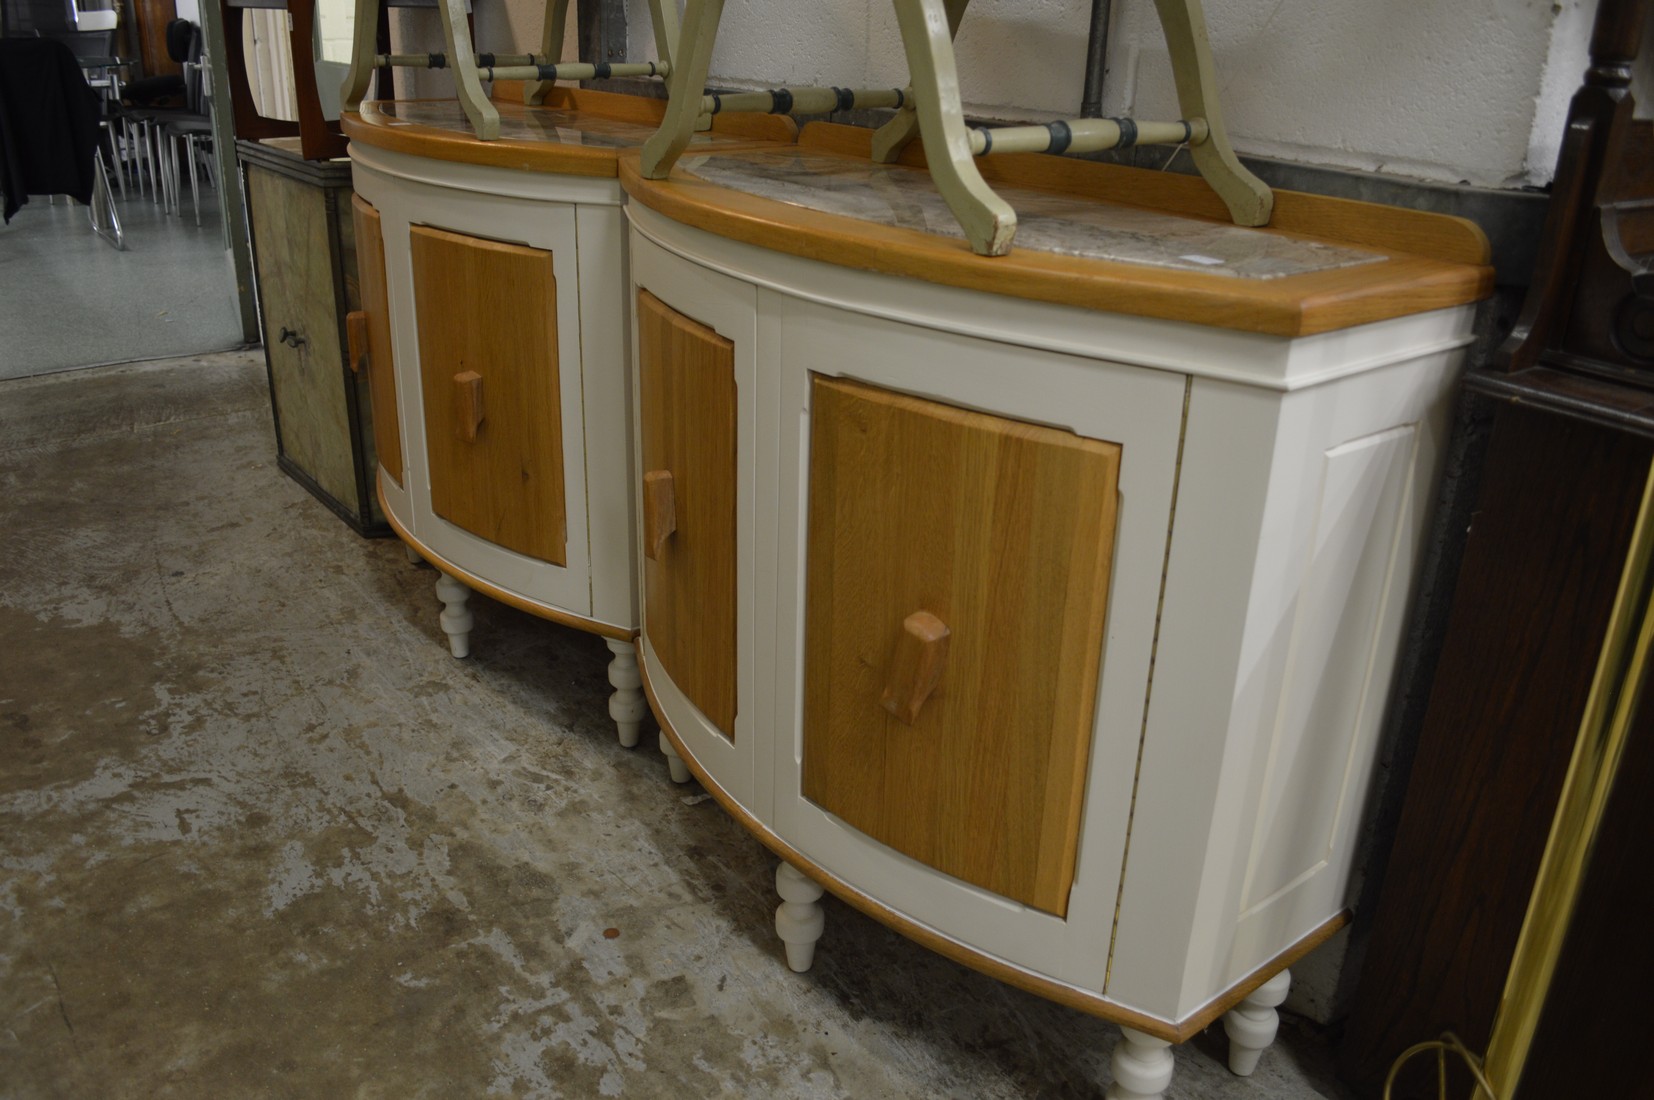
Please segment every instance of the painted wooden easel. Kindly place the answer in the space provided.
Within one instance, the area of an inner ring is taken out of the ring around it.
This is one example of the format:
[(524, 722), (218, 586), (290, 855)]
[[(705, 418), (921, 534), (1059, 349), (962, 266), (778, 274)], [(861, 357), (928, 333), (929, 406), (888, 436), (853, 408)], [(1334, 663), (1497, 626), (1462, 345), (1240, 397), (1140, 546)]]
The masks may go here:
[(1183, 119), (1171, 122), (1139, 122), (1129, 119), (1079, 119), (993, 129), (966, 125), (953, 42), (969, 0), (893, 0), (909, 67), (911, 86), (904, 89), (791, 88), (718, 96), (699, 94), (706, 82), (724, 0), (686, 0), (677, 66), (669, 81), (670, 101), (661, 128), (642, 150), (642, 171), (647, 178), (664, 179), (707, 116), (730, 110), (809, 114), (856, 108), (895, 108), (898, 114), (875, 134), (874, 159), (892, 163), (916, 135), (921, 137), (931, 174), (975, 252), (993, 257), (1008, 252), (1017, 226), (1016, 212), (985, 182), (974, 158), (1004, 152), (1091, 152), (1143, 144), (1187, 145), (1200, 173), (1224, 201), (1237, 225), (1267, 225), (1274, 205), (1271, 190), (1240, 164), (1228, 141), (1219, 106), (1213, 65), (1201, 0), (1155, 0), (1169, 49)]
[(595, 63), (559, 62), (570, 0), (546, 0), (540, 51), (524, 55), (499, 55), (475, 52), (463, 0), (439, 0), (446, 52), (433, 54), (376, 54), (374, 32), (382, 0), (356, 0), (356, 19), (351, 65), (341, 92), (344, 110), (357, 111), (366, 95), (374, 69), (392, 67), (453, 70), (458, 98), (476, 136), (483, 141), (499, 138), (499, 113), (481, 87), (482, 81), (513, 80), (525, 82), (525, 104), (540, 105), (557, 80), (584, 80), (617, 77), (668, 77), (671, 71), (671, 53), (678, 34), (675, 0), (649, 0), (659, 59), (642, 62)]

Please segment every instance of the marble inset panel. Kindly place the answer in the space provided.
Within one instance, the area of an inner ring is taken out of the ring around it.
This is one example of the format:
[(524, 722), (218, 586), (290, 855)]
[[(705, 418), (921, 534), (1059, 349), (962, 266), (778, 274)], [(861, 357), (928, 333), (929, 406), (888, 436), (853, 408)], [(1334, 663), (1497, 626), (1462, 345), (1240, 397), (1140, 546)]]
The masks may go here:
[[(580, 111), (536, 107), (496, 102), (500, 117), (500, 140), (621, 149), (641, 147), (655, 131), (655, 127)], [(383, 101), (373, 104), (387, 126), (416, 125), (471, 135), (474, 131), (458, 100), (417, 100), (413, 101)], [(703, 145), (725, 140), (711, 134), (695, 134), (692, 143)]]
[[(1389, 258), (1376, 252), (1292, 237), (1269, 231), (1013, 186), (994, 187), (1019, 215), (1014, 248), (1254, 280), (1265, 280), (1380, 262)], [(801, 150), (686, 156), (679, 165), (691, 174), (716, 185), (817, 211), (884, 225), (962, 239), (964, 234), (926, 171)]]

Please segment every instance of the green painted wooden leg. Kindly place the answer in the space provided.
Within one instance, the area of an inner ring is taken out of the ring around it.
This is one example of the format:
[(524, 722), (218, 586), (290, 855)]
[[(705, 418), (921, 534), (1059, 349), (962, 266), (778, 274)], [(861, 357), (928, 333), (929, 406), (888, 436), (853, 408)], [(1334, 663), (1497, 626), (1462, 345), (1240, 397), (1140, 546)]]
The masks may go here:
[[(553, 59), (561, 57), (566, 27), (566, 18), (569, 0), (547, 0), (539, 53), (542, 58)], [(524, 84), (524, 101), (526, 105), (541, 105), (553, 85), (553, 81), (533, 81)]]
[(1018, 223), (1013, 209), (987, 186), (974, 162), (962, 109), (957, 70), (944, 0), (895, 0), (895, 9), (908, 60), (918, 122), (930, 171), (943, 197), (959, 221), (974, 251), (983, 255), (1004, 255), (1009, 249)]
[(1204, 118), (1210, 130), (1206, 142), (1190, 147), (1193, 160), (1207, 182), (1225, 202), (1235, 223), (1249, 227), (1267, 224), (1274, 208), (1271, 189), (1240, 164), (1227, 138), (1217, 95), (1215, 73), (1201, 0), (1155, 0), (1164, 32), (1166, 36), (1183, 119)]
[(641, 169), (646, 179), (665, 179), (691, 139), (701, 114), (702, 99), (723, 6), (724, 0), (686, 0), (674, 63), (668, 80), (669, 102), (661, 127), (644, 145), (641, 154)]
[(376, 31), (380, 0), (355, 0), (355, 19), (351, 60), (346, 78), (341, 88), (341, 102), (344, 110), (357, 111), (367, 94), (372, 79), (376, 49)]
[(650, 0), (650, 8), (655, 40), (655, 57), (670, 64), (674, 63), (680, 31), (676, 0)]
[[(910, 142), (919, 135), (918, 119), (910, 93), (908, 103), (903, 106), (891, 120), (876, 130), (872, 142), (872, 160), (881, 163), (894, 163)], [(950, 39), (955, 38), (969, 0), (944, 0), (948, 18)]]
[(449, 67), (453, 73), (459, 100), (477, 137), (482, 140), (495, 140), (499, 134), (499, 114), (481, 88), (464, 7), (464, 0), (442, 0), (442, 24)]

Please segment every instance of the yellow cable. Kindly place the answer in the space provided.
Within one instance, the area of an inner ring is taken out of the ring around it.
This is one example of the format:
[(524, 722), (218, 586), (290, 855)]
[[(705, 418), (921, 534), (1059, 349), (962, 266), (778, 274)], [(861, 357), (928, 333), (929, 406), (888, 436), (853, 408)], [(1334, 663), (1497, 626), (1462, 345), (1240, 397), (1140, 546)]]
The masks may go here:
[(1452, 1032), (1444, 1032), (1440, 1039), (1421, 1042), (1403, 1052), (1392, 1065), (1386, 1078), (1383, 1093), (1383, 1100), (1392, 1100), (1393, 1084), (1401, 1068), (1416, 1055), (1432, 1050), (1437, 1051), (1438, 1078), (1440, 1100), (1447, 1100), (1447, 1068), (1446, 1053), (1452, 1051), (1458, 1053), (1476, 1080), (1487, 1100), (1498, 1100), (1498, 1095), (1483, 1072), (1481, 1059), (1467, 1049), (1459, 1038)]

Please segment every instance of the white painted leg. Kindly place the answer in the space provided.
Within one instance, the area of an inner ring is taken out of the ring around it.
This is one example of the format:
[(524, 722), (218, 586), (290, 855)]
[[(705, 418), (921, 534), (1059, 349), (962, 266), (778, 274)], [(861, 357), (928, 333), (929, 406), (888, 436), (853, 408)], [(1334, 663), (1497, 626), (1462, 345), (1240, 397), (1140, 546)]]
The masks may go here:
[(667, 758), (672, 781), (679, 784), (686, 783), (692, 778), (690, 771), (663, 730), (659, 736), (659, 749)]
[(609, 701), (609, 714), (617, 724), (619, 742), (623, 747), (632, 748), (638, 744), (641, 724), (648, 710), (647, 701), (641, 689), (641, 674), (638, 666), (636, 649), (630, 640), (605, 639), (613, 657), (608, 667), (608, 680), (615, 689)]
[(403, 546), (407, 560), (410, 564), (417, 565), (421, 564), (423, 560), (417, 551), (409, 544), (403, 542)]
[(1259, 988), (1224, 1016), (1224, 1027), (1230, 1041), (1228, 1064), (1232, 1072), (1239, 1076), (1250, 1076), (1257, 1067), (1261, 1055), (1273, 1042), (1278, 1031), (1279, 1015), (1276, 1009), (1287, 997), (1290, 987), (1290, 971), (1282, 971)]
[(442, 573), (436, 583), (436, 594), (445, 606), (440, 616), (441, 627), (448, 636), (451, 654), (456, 658), (466, 658), (469, 653), (469, 636), (473, 623), (473, 616), (465, 607), (471, 591), (451, 575)]
[(1122, 1028), (1122, 1038), (1113, 1051), (1111, 1066), (1113, 1081), (1106, 1094), (1106, 1100), (1160, 1100), (1173, 1075), (1174, 1061), (1169, 1042), (1130, 1028)]
[(822, 887), (785, 862), (780, 862), (776, 872), (776, 889), (782, 900), (776, 912), (775, 923), (777, 934), (784, 944), (789, 968), (801, 974), (812, 966), (816, 943), (824, 930), (824, 911), (819, 901), (824, 892)]

